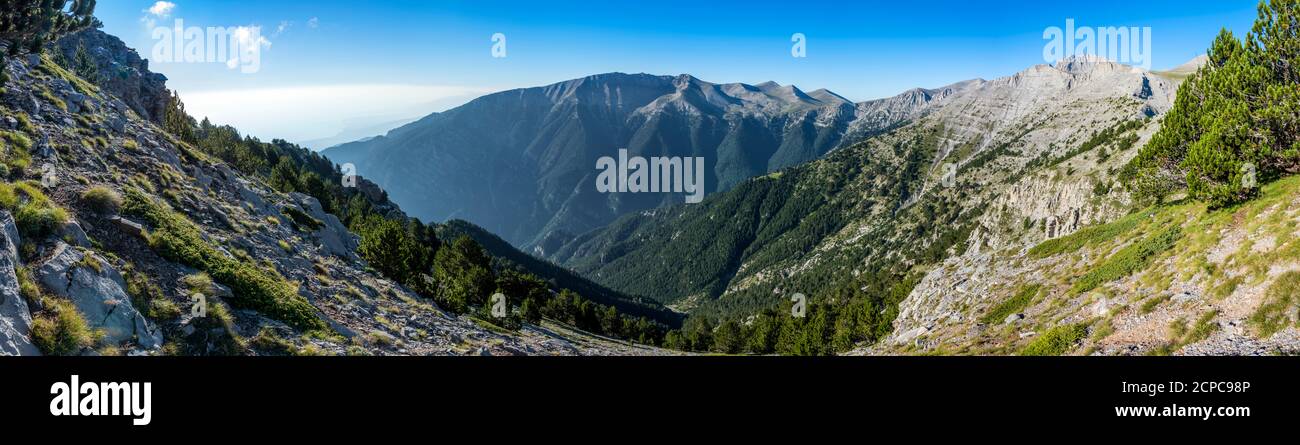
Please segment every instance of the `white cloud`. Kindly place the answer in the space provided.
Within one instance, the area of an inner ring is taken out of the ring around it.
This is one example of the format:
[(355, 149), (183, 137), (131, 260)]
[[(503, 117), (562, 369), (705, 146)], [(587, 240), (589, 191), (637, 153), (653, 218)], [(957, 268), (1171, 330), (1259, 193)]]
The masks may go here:
[(157, 1), (154, 5), (141, 11), (145, 14), (139, 20), (148, 30), (157, 27), (157, 20), (161, 18), (168, 18), (178, 6), (174, 3), (165, 1)]
[(276, 38), (293, 27), (296, 23), (289, 21), (281, 21), (277, 27), (275, 31), (271, 36), (272, 38)]
[(317, 17), (312, 17), (312, 18), (308, 20), (307, 24), (309, 28), (315, 29), (319, 27), (319, 18)]
[(174, 3), (166, 1), (157, 1), (154, 5), (144, 11), (154, 16), (161, 18), (167, 18), (173, 12), (177, 5)]
[(240, 46), (244, 48), (251, 48), (256, 45), (262, 48), (270, 48), (272, 45), (271, 41), (261, 35), (261, 26), (238, 26), (233, 29), (232, 35), (239, 39)]
[(274, 138), (299, 141), (332, 137), (351, 122), (379, 116), (391, 116), (395, 120), (399, 118), (415, 118), (457, 106), (488, 92), (487, 89), (461, 86), (386, 84), (369, 85), (361, 84), (335, 85), (190, 92), (182, 92), (182, 98), (191, 114), (201, 119), (207, 117), (217, 124), (229, 124), (248, 134), (267, 140)]

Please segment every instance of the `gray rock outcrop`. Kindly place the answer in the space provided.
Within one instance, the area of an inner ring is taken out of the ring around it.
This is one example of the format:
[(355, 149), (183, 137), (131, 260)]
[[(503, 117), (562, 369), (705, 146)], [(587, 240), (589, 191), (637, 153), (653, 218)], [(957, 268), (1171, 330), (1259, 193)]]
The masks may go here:
[(30, 333), (32, 320), (27, 303), (21, 295), (15, 268), (19, 263), (17, 245), (19, 241), (19, 235), (12, 216), (8, 211), (0, 211), (0, 356), (37, 356), (41, 354), (31, 341)]
[(134, 340), (141, 348), (156, 349), (162, 345), (163, 339), (162, 332), (134, 308), (126, 291), (126, 284), (119, 271), (93, 253), (85, 252), (64, 243), (59, 243), (52, 257), (41, 266), (37, 272), (40, 281), (56, 295), (69, 299), (81, 313), (92, 328), (104, 330), (106, 342), (118, 344)]

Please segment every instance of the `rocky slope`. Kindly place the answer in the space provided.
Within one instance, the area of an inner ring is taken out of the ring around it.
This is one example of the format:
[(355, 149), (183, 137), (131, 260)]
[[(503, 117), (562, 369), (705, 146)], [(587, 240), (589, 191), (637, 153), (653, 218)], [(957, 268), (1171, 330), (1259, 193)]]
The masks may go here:
[[(0, 99), (0, 142), (4, 158), (0, 191), (0, 355), (72, 354), (191, 355), (224, 354), (363, 354), (392, 355), (645, 354), (655, 350), (590, 340), (585, 334), (530, 327), (515, 334), (483, 326), (470, 318), (449, 315), (407, 289), (377, 275), (354, 253), (357, 239), (308, 195), (282, 194), (173, 138), (149, 120), (157, 117), (153, 96), (136, 94), (138, 88), (153, 90), (158, 79), (112, 39), (85, 34), (73, 37), (88, 42), (91, 53), (111, 58), (124, 74), (99, 87), (74, 76), (46, 57), (11, 58), (6, 69), (12, 78)], [(191, 250), (179, 254), (216, 256), (212, 261), (239, 266), (232, 274), (240, 288), (173, 261), (161, 250), (187, 244)], [(295, 301), (305, 302), (306, 319), (322, 321), (323, 329), (303, 328), (302, 320), (284, 316)], [(250, 289), (277, 296), (271, 303), (250, 301)], [(127, 196), (127, 209), (105, 196)], [(298, 224), (304, 217), (317, 224)]]
[(392, 193), (392, 198), (415, 216), (431, 221), (470, 220), (513, 243), (546, 254), (575, 235), (600, 227), (622, 215), (683, 201), (682, 194), (600, 194), (596, 188), (596, 160), (627, 148), (632, 156), (705, 157), (707, 193), (730, 189), (743, 180), (815, 159), (849, 142), (875, 134), (923, 115), (930, 107), (980, 82), (967, 82), (935, 90), (915, 90), (893, 98), (856, 104), (824, 89), (810, 92), (769, 82), (757, 85), (709, 83), (683, 74), (677, 77), (613, 73), (573, 80), (544, 87), (508, 91), (486, 96), (450, 111), (435, 114), (379, 137), (339, 146), (324, 151), (334, 162), (355, 164), (361, 174), (372, 179)]
[(884, 354), (915, 353), (1021, 354), (1037, 341), (1059, 345), (1050, 353), (1078, 355), (1290, 355), (1300, 353), (1295, 297), (1300, 289), (1300, 264), (1296, 228), (1300, 223), (1300, 182), (1291, 178), (1266, 186), (1262, 197), (1238, 208), (1210, 211), (1202, 204), (1175, 204), (1149, 209), (1038, 244), (1021, 245), (951, 258), (928, 275), (906, 302), (891, 338), (857, 353)]

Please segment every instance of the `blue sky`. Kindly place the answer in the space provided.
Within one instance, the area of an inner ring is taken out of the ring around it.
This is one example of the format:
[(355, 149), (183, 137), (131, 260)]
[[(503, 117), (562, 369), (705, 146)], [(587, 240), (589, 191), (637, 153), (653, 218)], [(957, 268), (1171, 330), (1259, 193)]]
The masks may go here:
[[(517, 87), (537, 86), (603, 72), (687, 73), (708, 81), (757, 83), (770, 80), (810, 90), (827, 88), (855, 101), (889, 96), (913, 87), (935, 87), (967, 79), (1002, 77), (1043, 62), (1044, 30), (1073, 18), (1079, 26), (1152, 27), (1152, 68), (1168, 69), (1201, 54), (1222, 26), (1244, 35), (1255, 16), (1255, 0), (1175, 1), (1171, 0), (1056, 2), (1030, 1), (712, 1), (640, 1), (262, 0), (184, 0), (158, 1), (113, 0), (100, 2), (97, 13), (109, 31), (150, 59), (155, 44), (148, 24), (171, 26), (179, 18), (188, 26), (259, 26), (266, 40), (258, 72), (249, 74), (215, 63), (153, 63), (151, 68), (170, 77), (169, 85), (181, 93), (192, 112), (235, 125), (263, 138), (279, 137), (299, 141), (331, 136), (347, 127), (375, 125), (443, 110), (481, 94)], [(807, 36), (807, 58), (791, 57), (791, 36), (797, 32)], [(492, 58), (493, 34), (505, 34), (507, 58)]]

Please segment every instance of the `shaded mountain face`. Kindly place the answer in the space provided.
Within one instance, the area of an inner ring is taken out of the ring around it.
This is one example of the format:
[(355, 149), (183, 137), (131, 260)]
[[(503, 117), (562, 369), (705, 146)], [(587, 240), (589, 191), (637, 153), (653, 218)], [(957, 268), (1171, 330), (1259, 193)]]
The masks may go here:
[[(552, 251), (551, 259), (612, 288), (653, 298), (695, 315), (743, 316), (780, 305), (784, 295), (800, 292), (819, 302), (846, 298), (888, 282), (946, 272), (932, 268), (946, 258), (968, 251), (1006, 249), (1072, 233), (1081, 227), (1115, 217), (1127, 198), (1118, 187), (1111, 188), (1115, 171), (1134, 155), (1139, 140), (1148, 137), (1172, 102), (1177, 82), (1120, 64), (1077, 58), (1054, 66), (1039, 65), (1012, 76), (962, 88), (914, 122), (809, 163), (743, 182), (698, 204), (626, 216), (604, 228), (584, 234)], [(898, 310), (899, 300), (881, 300), (883, 314)]]
[(809, 92), (769, 82), (757, 85), (708, 83), (686, 75), (676, 77), (618, 73), (593, 76), (543, 87), (509, 91), (486, 96), (461, 107), (432, 115), (380, 137), (329, 148), (323, 153), (339, 164), (354, 163), (359, 174), (381, 184), (411, 215), (433, 221), (463, 219), (479, 225), (517, 245), (545, 254), (577, 235), (602, 226), (625, 214), (684, 202), (683, 193), (604, 194), (597, 191), (597, 159), (616, 156), (625, 148), (631, 157), (704, 157), (706, 194), (726, 190), (747, 179), (818, 158), (839, 147), (919, 117), (936, 104), (981, 82), (967, 82), (936, 90), (913, 90), (897, 97), (857, 104), (824, 90)]

